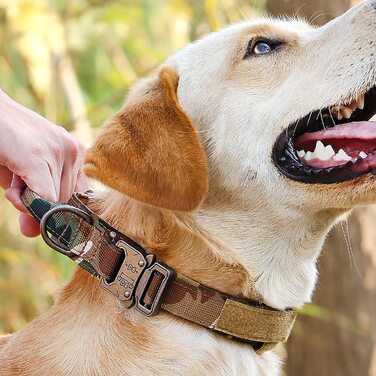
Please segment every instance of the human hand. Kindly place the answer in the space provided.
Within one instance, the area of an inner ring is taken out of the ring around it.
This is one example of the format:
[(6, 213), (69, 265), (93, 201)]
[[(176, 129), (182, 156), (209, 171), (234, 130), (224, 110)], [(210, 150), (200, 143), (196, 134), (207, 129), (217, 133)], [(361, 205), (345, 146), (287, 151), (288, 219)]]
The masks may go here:
[(21, 196), (26, 186), (47, 200), (66, 202), (74, 191), (87, 190), (87, 180), (81, 173), (84, 150), (74, 136), (68, 133), (65, 129), (50, 122), (41, 116), (15, 102), (0, 90), (0, 185), (5, 191), (6, 198), (21, 212), (19, 221), (21, 232), (26, 236), (32, 237), (39, 235), (39, 224), (29, 214), (21, 200)]

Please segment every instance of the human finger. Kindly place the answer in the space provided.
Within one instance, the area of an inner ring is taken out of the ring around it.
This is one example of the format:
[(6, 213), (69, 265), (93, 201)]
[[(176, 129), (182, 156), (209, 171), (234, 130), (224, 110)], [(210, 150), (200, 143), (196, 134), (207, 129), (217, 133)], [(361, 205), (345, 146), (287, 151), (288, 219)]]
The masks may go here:
[(24, 174), (26, 175), (19, 174), (21, 178), (26, 184), (30, 189), (45, 199), (54, 202), (58, 201), (58, 194), (57, 189), (54, 182), (52, 170), (48, 164), (48, 163), (44, 161), (38, 164), (33, 170), (31, 174)]
[(30, 215), (25, 213), (21, 213), (19, 219), (19, 224), (21, 232), (24, 236), (29, 237), (35, 237), (39, 235), (40, 233), (40, 226), (38, 222)]
[(22, 212), (27, 213), (27, 210), (22, 202), (21, 197), (21, 196), (24, 191), (26, 187), (26, 183), (18, 176), (17, 175), (13, 175), (11, 185), (5, 192), (5, 197), (12, 203), (15, 208)]
[(4, 189), (4, 190), (10, 187), (12, 179), (12, 173), (7, 167), (1, 166), (0, 167), (0, 187)]

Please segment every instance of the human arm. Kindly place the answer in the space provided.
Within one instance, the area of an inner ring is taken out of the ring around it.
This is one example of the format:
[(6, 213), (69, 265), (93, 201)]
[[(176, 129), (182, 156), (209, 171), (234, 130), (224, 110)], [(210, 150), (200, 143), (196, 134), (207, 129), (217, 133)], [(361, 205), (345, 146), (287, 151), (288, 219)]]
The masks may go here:
[(5, 191), (6, 197), (20, 212), (20, 227), (23, 234), (27, 236), (35, 236), (39, 234), (39, 227), (35, 220), (29, 215), (20, 198), (23, 191), (26, 186), (48, 200), (66, 202), (74, 191), (86, 189), (86, 180), (81, 173), (81, 169), (83, 158), (83, 150), (76, 138), (63, 128), (52, 123), (41, 116), (17, 103), (0, 90), (0, 185)]

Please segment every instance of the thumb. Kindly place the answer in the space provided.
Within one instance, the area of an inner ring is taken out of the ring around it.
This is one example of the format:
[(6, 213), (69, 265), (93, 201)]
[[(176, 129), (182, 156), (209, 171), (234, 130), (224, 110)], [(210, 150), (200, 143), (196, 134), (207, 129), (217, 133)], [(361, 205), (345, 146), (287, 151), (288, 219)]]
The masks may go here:
[(27, 213), (27, 210), (21, 200), (21, 196), (26, 187), (26, 183), (17, 175), (13, 175), (13, 176), (10, 187), (6, 189), (5, 193), (5, 197), (11, 202), (16, 209), (24, 213)]
[(2, 189), (6, 189), (11, 185), (12, 177), (12, 172), (7, 168), (3, 166), (0, 166), (0, 187), (4, 188)]
[(21, 232), (24, 236), (29, 237), (35, 237), (39, 235), (40, 233), (40, 226), (38, 222), (30, 215), (29, 214), (21, 213), (19, 219), (19, 223)]

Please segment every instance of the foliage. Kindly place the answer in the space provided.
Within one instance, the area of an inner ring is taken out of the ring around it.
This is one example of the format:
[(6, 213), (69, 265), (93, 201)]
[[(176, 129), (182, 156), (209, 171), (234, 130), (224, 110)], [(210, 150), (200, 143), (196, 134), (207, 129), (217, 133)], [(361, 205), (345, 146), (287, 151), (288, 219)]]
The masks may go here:
[[(147, 74), (162, 62), (166, 56), (190, 41), (227, 23), (250, 17), (264, 8), (264, 0), (122, 0), (118, 1), (86, 0), (69, 1), (61, 0), (0, 0), (0, 68), (2, 89), (19, 102), (79, 135), (84, 142), (90, 143), (97, 129), (109, 115), (119, 109), (129, 86), (140, 76)], [(0, 333), (12, 332), (22, 327), (31, 319), (49, 306), (58, 288), (70, 275), (74, 267), (70, 261), (48, 249), (40, 239), (25, 240), (18, 231), (17, 214), (0, 194)]]

